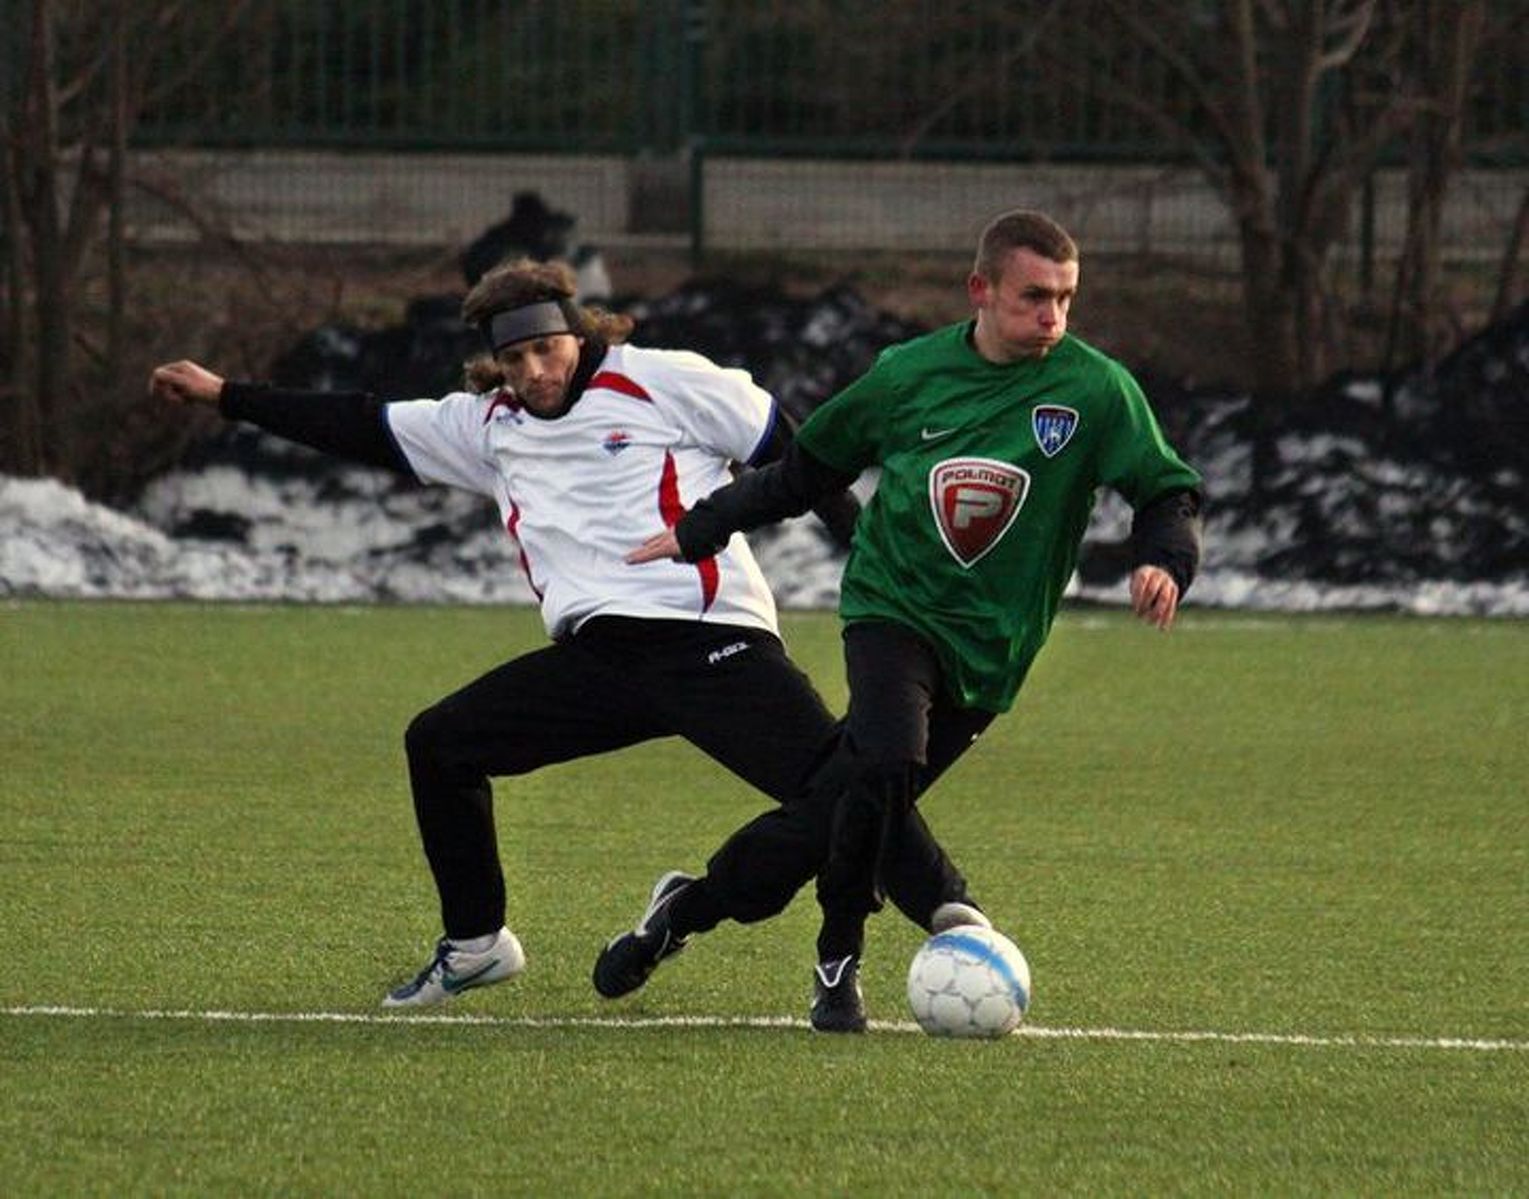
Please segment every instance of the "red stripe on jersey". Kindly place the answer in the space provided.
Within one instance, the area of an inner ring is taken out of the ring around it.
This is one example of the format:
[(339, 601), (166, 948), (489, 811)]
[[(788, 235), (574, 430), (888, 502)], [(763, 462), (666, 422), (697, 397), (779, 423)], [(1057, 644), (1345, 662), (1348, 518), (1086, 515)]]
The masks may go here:
[(652, 402), (652, 397), (641, 385), (626, 375), (610, 371), (599, 371), (592, 376), (587, 385), (587, 389), (598, 388), (608, 389), (643, 401)]
[(521, 409), (521, 405), (508, 389), (501, 389), (496, 393), (485, 414), (483, 424), (487, 425), (497, 410), (502, 407), (506, 408), (515, 413)]
[[(672, 529), (684, 515), (686, 510), (679, 494), (677, 472), (672, 454), (666, 450), (659, 491), (659, 504), (661, 516), (666, 526)], [(719, 583), (719, 567), (713, 555), (695, 564), (699, 575), (702, 595), (702, 612), (709, 610), (717, 594)]]
[(523, 544), (518, 537), (518, 526), (520, 522), (521, 515), (519, 507), (511, 500), (511, 513), (506, 525), (508, 533), (516, 540), (520, 562), (528, 583), (539, 601), (543, 599), (543, 593), (536, 585), (531, 570), (528, 557)]

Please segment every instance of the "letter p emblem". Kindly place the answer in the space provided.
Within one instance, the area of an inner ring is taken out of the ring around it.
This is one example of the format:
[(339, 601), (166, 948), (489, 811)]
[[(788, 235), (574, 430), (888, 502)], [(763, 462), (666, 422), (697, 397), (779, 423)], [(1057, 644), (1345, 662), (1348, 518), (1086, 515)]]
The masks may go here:
[(929, 478), (931, 509), (942, 540), (953, 556), (965, 567), (969, 567), (991, 550), (1010, 528), (1027, 496), (1031, 478), (1027, 472), (1009, 463), (985, 458), (953, 458), (941, 462), (931, 470)]

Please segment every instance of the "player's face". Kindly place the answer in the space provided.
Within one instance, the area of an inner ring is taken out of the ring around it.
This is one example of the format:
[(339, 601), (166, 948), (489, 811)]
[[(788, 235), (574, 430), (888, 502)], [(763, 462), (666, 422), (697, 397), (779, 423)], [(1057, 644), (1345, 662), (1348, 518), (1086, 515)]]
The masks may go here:
[(501, 349), (496, 356), (505, 373), (510, 387), (522, 404), (538, 416), (551, 416), (558, 414), (564, 406), (570, 383), (578, 365), (582, 339), (570, 333), (557, 333), (522, 341)]
[(998, 362), (1044, 357), (1065, 335), (1069, 310), (1078, 286), (1079, 268), (1077, 261), (1057, 263), (1026, 248), (1016, 248), (1008, 253), (995, 280), (973, 272), (968, 281), (969, 297), (976, 311), (977, 323), (975, 337), (978, 350), (987, 359)]

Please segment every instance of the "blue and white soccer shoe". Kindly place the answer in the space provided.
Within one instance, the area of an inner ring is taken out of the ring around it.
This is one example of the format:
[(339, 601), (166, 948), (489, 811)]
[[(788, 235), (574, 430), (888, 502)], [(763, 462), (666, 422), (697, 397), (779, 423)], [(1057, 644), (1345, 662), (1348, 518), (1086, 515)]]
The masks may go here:
[(433, 1006), (442, 1003), (468, 990), (498, 983), (519, 973), (525, 966), (525, 957), (520, 941), (506, 928), (501, 928), (493, 944), (486, 950), (474, 953), (454, 946), (448, 939), (442, 938), (437, 944), (431, 961), (413, 980), (391, 991), (383, 1000), (383, 1007)]

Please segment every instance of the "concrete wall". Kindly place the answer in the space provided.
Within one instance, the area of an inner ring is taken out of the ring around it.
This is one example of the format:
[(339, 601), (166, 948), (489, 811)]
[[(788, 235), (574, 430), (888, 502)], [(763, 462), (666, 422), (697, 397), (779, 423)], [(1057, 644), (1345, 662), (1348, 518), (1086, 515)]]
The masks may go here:
[[(130, 215), (130, 226), (147, 242), (187, 241), (197, 236), (178, 204), (217, 218), (241, 238), (293, 242), (460, 246), (508, 214), (513, 193), (528, 189), (578, 218), (577, 237), (598, 244), (688, 244), (688, 172), (683, 163), (634, 162), (618, 157), (349, 153), (289, 151), (179, 152), (140, 154), (134, 168), (177, 204), (139, 192)], [(1234, 231), (1225, 207), (1193, 171), (1150, 167), (908, 163), (716, 158), (706, 160), (702, 195), (705, 246), (719, 250), (945, 250), (966, 253), (984, 221), (996, 211), (1020, 205), (1048, 209), (1085, 241), (1090, 251), (1184, 256), (1231, 268), (1237, 259)], [(1447, 256), (1455, 260), (1496, 261), (1502, 252), (1529, 171), (1464, 171), (1454, 183), (1446, 219)], [(1393, 254), (1405, 228), (1404, 179), (1393, 171), (1378, 178), (1375, 216), (1378, 253)], [(1356, 252), (1358, 219), (1347, 249)]]

